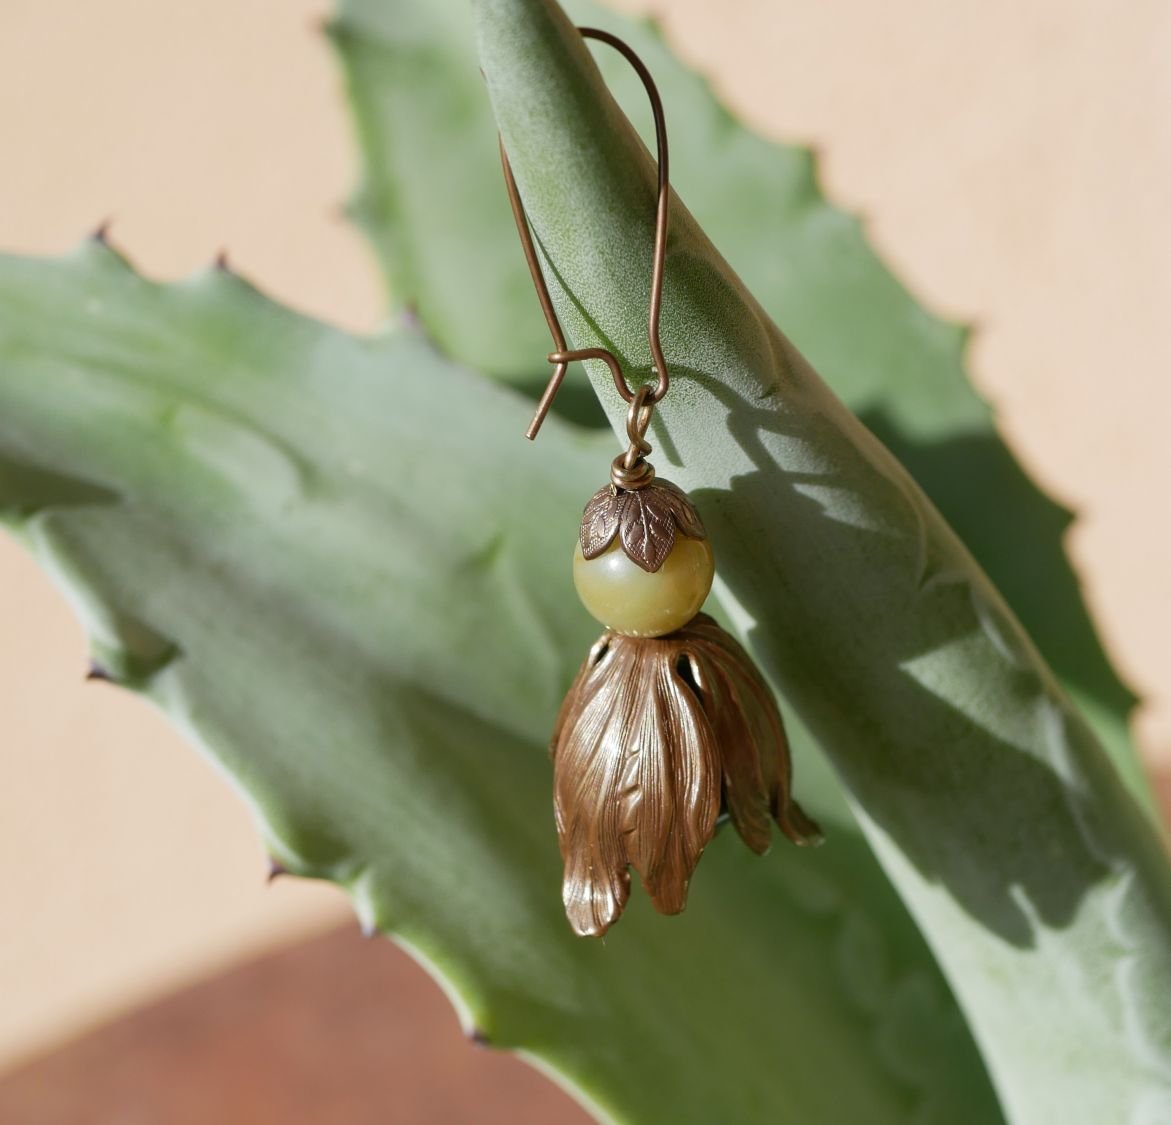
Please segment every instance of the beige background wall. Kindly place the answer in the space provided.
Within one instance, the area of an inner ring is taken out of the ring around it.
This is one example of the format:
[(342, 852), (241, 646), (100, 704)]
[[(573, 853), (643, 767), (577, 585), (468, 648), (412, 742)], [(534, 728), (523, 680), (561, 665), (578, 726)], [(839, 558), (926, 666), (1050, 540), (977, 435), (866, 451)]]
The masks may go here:
[[(1171, 476), (1171, 387), (1164, 330), (1171, 302), (1171, 7), (1162, 0), (1001, 0), (940, 3), (930, 0), (660, 0), (654, 6), (679, 50), (710, 74), (728, 101), (766, 134), (818, 145), (825, 186), (839, 203), (866, 214), (873, 239), (912, 289), (935, 309), (980, 325), (970, 359), (976, 382), (998, 408), (1004, 432), (1051, 493), (1082, 512), (1069, 544), (1117, 664), (1148, 700), (1137, 727), (1148, 754), (1171, 765), (1171, 532), (1166, 495)], [(180, 277), (227, 248), (234, 263), (273, 295), (348, 327), (368, 330), (379, 322), (378, 284), (360, 242), (337, 215), (355, 168), (331, 58), (315, 28), (327, 5), (313, 0), (106, 0), (2, 0), (0, 17), (0, 249), (57, 253), (108, 217), (113, 238), (149, 275)], [(84, 685), (85, 646), (60, 599), (12, 543), (0, 541), (0, 1068), (56, 1038), (268, 944), (295, 938), (345, 916), (340, 897), (324, 886), (263, 884), (264, 862), (242, 806), (154, 713), (105, 685)]]

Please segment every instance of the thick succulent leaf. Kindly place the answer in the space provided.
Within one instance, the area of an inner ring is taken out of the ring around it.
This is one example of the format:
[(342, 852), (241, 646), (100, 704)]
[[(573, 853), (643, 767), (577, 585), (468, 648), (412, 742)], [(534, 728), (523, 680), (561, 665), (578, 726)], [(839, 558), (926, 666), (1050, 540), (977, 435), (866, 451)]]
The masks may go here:
[(574, 937), (563, 915), (547, 741), (560, 699), (595, 632), (572, 593), (568, 566), (582, 504), (606, 473), (613, 442), (551, 421), (539, 450), (521, 439), (529, 405), (512, 392), (443, 359), (409, 326), (376, 340), (361, 341), (279, 309), (234, 276), (212, 270), (175, 287), (147, 283), (98, 242), (60, 263), (0, 258), (0, 510), (77, 605), (108, 674), (153, 699), (234, 781), (253, 808), (273, 854), (289, 869), (346, 885), (366, 921), (394, 934), (445, 978), (467, 1022), (495, 1045), (517, 1048), (569, 1080), (598, 1108), (627, 1121), (958, 1122), (994, 1122), (998, 1110), (972, 1041), (927, 949), (858, 835), (834, 829), (837, 796), (813, 763), (797, 763), (799, 798), (832, 829), (829, 843), (814, 855), (781, 845), (762, 860), (726, 831), (706, 850), (683, 917), (660, 919), (640, 892), (605, 944)]
[[(729, 115), (705, 82), (671, 55), (652, 23), (624, 18), (588, 0), (574, 0), (566, 6), (577, 24), (606, 27), (629, 41), (646, 60), (664, 96), (671, 139), (673, 181), (697, 220), (759, 301), (840, 396), (902, 461), (986, 570), (1092, 723), (1138, 798), (1153, 807), (1126, 725), (1133, 700), (1102, 652), (1063, 547), (1069, 514), (1037, 491), (996, 433), (990, 412), (971, 390), (961, 365), (966, 330), (937, 319), (918, 305), (873, 253), (857, 220), (828, 203), (818, 189), (812, 153), (759, 138)], [(475, 59), (469, 0), (342, 0), (333, 28), (349, 85), (366, 172), (355, 210), (378, 253), (394, 296), (416, 308), (444, 349), (481, 369), (526, 383), (547, 378), (548, 335), (531, 290), (502, 187), (493, 124)], [(653, 138), (644, 91), (626, 63), (604, 45), (591, 48), (610, 86), (647, 140)], [(576, 418), (586, 414), (576, 377), (571, 374), (559, 398)], [(571, 178), (577, 165), (550, 167), (550, 174)], [(622, 247), (590, 248), (620, 258)]]
[[(444, 349), (480, 370), (501, 376), (543, 373), (543, 357), (550, 349), (548, 334), (524, 266), (516, 270), (517, 235), (500, 181), (496, 134), (477, 68), (469, 10), (464, 0), (411, 0), (407, 2), (343, 4), (325, 28), (342, 59), (363, 166), (363, 179), (349, 203), (349, 213), (368, 236), (396, 305), (411, 306)], [(485, 185), (484, 169), (491, 168), (497, 178)]]
[[(829, 390), (750, 296), (687, 211), (675, 203), (662, 319), (674, 389), (656, 412), (652, 435), (663, 467), (699, 501), (720, 562), (724, 603), (848, 783), (870, 840), (929, 939), (972, 1023), (1010, 1116), (1019, 1121), (1153, 1120), (1171, 1114), (1171, 1027), (1162, 998), (1171, 986), (1171, 876), (1154, 828), (996, 590), (906, 472)], [(559, 311), (574, 347), (607, 346), (634, 371), (650, 370), (644, 318), (653, 232), (654, 167), (645, 148), (608, 93), (585, 45), (553, 0), (476, 0), (482, 66)], [(595, 387), (617, 425), (625, 409), (595, 370)]]

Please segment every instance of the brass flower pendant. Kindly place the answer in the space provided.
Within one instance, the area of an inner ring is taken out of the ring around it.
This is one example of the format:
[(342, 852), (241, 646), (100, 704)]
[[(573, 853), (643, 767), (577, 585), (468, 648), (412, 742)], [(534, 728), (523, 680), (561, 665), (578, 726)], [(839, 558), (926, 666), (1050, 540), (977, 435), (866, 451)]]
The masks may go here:
[(616, 461), (610, 485), (593, 495), (583, 513), (574, 562), (574, 580), (585, 607), (608, 628), (581, 667), (560, 710), (552, 742), (556, 823), (564, 866), (563, 899), (571, 926), (582, 936), (600, 936), (619, 919), (629, 897), (633, 867), (658, 910), (669, 915), (685, 909), (690, 878), (724, 811), (748, 846), (761, 855), (769, 849), (773, 819), (794, 844), (819, 844), (821, 831), (792, 798), (790, 752), (780, 715), (768, 685), (739, 643), (700, 610), (714, 577), (714, 560), (703, 522), (687, 494), (659, 477), (641, 455), (646, 445), (631, 409), (631, 467)]
[(724, 807), (742, 840), (759, 855), (769, 850), (773, 818), (788, 838), (800, 846), (820, 843), (820, 830), (792, 798), (789, 748), (781, 719), (770, 690), (742, 647), (708, 615), (700, 614), (684, 627), (661, 638), (634, 638), (607, 631), (592, 648), (561, 707), (552, 741), (556, 820), (564, 866), (563, 899), (570, 923), (579, 935), (600, 936), (619, 919), (630, 893), (630, 866), (635, 869), (658, 911), (670, 915), (684, 910), (691, 876)]

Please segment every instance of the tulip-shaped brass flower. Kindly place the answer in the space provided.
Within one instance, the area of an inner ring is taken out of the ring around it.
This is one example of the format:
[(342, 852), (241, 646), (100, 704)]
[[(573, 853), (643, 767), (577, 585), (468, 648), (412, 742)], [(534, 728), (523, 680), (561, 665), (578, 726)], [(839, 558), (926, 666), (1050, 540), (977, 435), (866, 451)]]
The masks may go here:
[(772, 818), (791, 841), (804, 845), (820, 842), (820, 830), (792, 798), (790, 758), (786, 736), (771, 692), (741, 646), (708, 616), (700, 613), (686, 626), (664, 637), (638, 638), (607, 631), (594, 646), (562, 705), (553, 737), (555, 813), (564, 865), (563, 897), (570, 924), (581, 935), (602, 935), (620, 917), (630, 893), (629, 867), (635, 868), (658, 911), (671, 915), (684, 909), (690, 877), (725, 807), (744, 843), (761, 855), (769, 849)]

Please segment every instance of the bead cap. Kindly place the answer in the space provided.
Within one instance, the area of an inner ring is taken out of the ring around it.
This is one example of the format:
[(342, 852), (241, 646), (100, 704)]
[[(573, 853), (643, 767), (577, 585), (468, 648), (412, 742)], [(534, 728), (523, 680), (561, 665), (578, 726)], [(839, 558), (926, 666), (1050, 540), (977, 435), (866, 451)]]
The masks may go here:
[(669, 481), (657, 477), (647, 486), (634, 490), (623, 490), (611, 484), (599, 490), (585, 506), (580, 529), (580, 542), (583, 556), (588, 560), (597, 557), (607, 550), (617, 535), (626, 555), (645, 571), (653, 573), (661, 567), (674, 545), (677, 531), (696, 539), (706, 539), (706, 531), (697, 510), (685, 492)]

